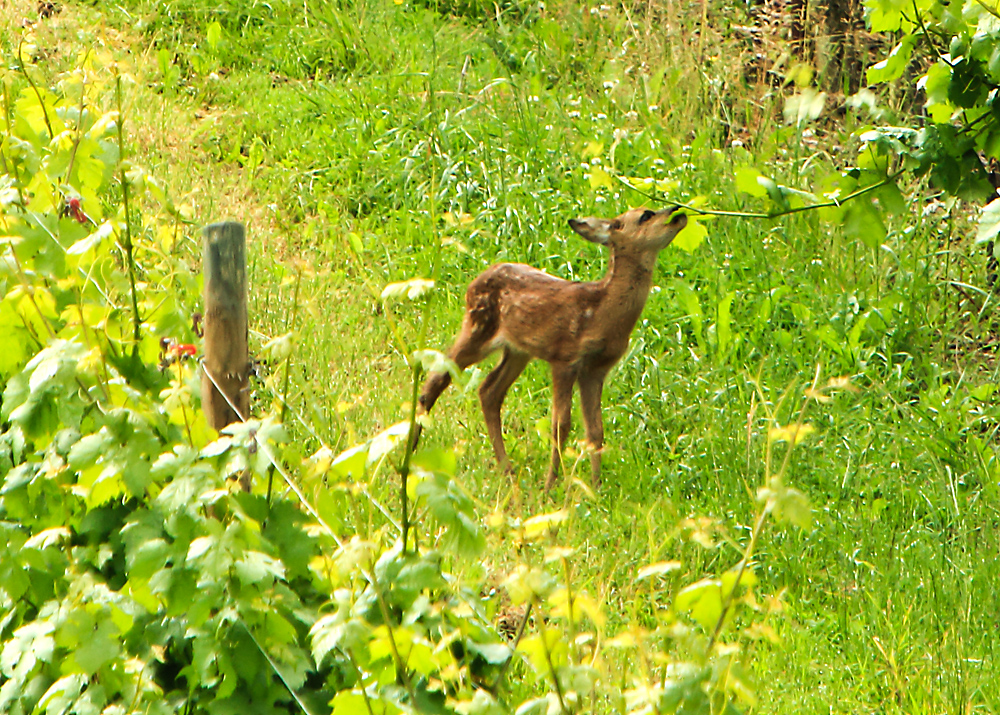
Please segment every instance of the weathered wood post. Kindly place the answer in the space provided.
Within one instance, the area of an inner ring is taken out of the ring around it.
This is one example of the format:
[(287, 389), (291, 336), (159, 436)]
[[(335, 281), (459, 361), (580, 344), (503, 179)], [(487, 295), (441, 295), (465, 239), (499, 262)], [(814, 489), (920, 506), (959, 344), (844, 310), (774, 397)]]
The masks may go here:
[[(245, 231), (242, 224), (235, 222), (224, 222), (208, 225), (203, 229), (204, 247), (203, 262), (204, 284), (204, 368), (202, 376), (202, 406), (208, 423), (214, 430), (220, 430), (229, 424), (249, 417), (249, 379), (248, 326)], [(228, 401), (216, 387), (216, 383), (226, 394)], [(231, 408), (230, 403), (238, 409), (239, 414)]]

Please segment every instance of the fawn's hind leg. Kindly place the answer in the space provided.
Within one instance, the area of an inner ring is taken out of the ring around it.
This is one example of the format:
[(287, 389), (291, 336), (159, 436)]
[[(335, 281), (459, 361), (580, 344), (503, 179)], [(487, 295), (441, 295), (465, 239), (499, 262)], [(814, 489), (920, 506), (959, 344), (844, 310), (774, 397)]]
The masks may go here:
[[(455, 362), (459, 370), (463, 370), (468, 366), (479, 362), (487, 356), (491, 351), (486, 348), (487, 336), (483, 326), (477, 326), (467, 313), (461, 329), (454, 343), (448, 352), (448, 356)], [(428, 376), (422, 388), (418, 403), (424, 413), (430, 412), (439, 396), (451, 383), (452, 378), (448, 371), (432, 373)]]

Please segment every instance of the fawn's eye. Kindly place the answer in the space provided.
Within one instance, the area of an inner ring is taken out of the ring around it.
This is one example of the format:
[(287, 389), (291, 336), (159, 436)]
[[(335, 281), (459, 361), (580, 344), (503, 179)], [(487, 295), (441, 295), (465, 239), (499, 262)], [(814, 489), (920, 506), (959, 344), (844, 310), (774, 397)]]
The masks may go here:
[(611, 230), (616, 231), (620, 230), (622, 227), (622, 222), (616, 219), (611, 222), (610, 227)]
[(655, 216), (655, 212), (650, 210), (646, 210), (640, 217), (638, 222), (640, 225), (646, 222)]

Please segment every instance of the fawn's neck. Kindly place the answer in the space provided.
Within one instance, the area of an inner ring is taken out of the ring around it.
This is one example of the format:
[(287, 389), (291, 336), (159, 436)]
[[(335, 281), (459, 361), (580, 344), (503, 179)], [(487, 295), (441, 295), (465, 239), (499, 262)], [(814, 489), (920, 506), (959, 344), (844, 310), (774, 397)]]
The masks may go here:
[(628, 254), (618, 255), (611, 253), (607, 273), (601, 282), (605, 291), (605, 297), (602, 303), (602, 310), (607, 318), (616, 322), (626, 333), (630, 333), (641, 313), (651, 288), (653, 271), (651, 266), (647, 266), (644, 261)]

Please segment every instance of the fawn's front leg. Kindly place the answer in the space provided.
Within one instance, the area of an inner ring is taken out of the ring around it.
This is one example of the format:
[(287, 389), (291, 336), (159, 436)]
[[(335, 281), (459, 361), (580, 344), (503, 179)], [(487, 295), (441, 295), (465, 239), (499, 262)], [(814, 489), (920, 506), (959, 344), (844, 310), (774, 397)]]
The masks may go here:
[(608, 371), (601, 371), (590, 373), (582, 373), (579, 379), (581, 398), (581, 408), (587, 440), (592, 451), (590, 455), (592, 485), (594, 489), (599, 488), (601, 481), (601, 464), (604, 434), (601, 410), (601, 401), (604, 379)]
[(572, 394), (577, 375), (574, 369), (566, 365), (553, 363), (552, 368), (553, 391), (552, 424), (552, 446), (550, 467), (545, 484), (545, 492), (549, 491), (557, 480), (562, 460), (562, 449), (571, 427)]

